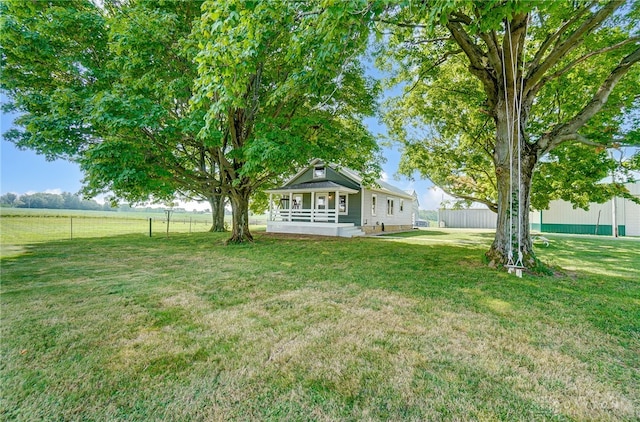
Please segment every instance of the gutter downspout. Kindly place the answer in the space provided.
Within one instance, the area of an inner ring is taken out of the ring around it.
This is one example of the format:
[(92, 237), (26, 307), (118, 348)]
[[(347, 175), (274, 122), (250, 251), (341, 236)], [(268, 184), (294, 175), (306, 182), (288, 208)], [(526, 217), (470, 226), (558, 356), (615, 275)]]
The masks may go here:
[(363, 227), (363, 225), (365, 214), (364, 216), (365, 208), (365, 190), (361, 185), (360, 187), (361, 207), (361, 216), (360, 227)]

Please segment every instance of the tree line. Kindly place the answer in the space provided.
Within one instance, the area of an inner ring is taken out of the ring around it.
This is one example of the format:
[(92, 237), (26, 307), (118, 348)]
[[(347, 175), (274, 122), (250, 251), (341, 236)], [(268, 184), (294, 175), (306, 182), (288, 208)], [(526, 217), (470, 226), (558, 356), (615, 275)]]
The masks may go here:
[[(53, 209), (78, 210), (101, 211), (128, 212), (164, 212), (165, 208), (153, 207), (132, 206), (131, 204), (120, 204), (114, 205), (108, 201), (102, 204), (93, 199), (87, 199), (77, 194), (66, 192), (59, 194), (41, 192), (30, 194), (23, 194), (7, 193), (0, 196), (0, 206), (14, 208)], [(184, 213), (189, 212), (184, 208), (171, 206), (171, 211), (175, 213)], [(207, 213), (211, 211), (192, 211), (195, 213)]]
[(45, 209), (58, 209), (106, 211), (117, 211), (117, 207), (113, 207), (108, 203), (101, 204), (92, 199), (86, 199), (76, 194), (65, 192), (61, 194), (47, 193), (40, 192), (38, 193), (17, 195), (13, 193), (6, 193), (0, 197), (0, 205), (7, 207)]
[[(2, 86), (10, 100), (6, 107), (21, 114), (5, 138), (22, 148), (32, 149), (51, 158), (65, 158), (78, 162), (85, 175), (84, 192), (88, 198), (106, 192), (129, 202), (172, 199), (176, 196), (210, 202), (215, 230), (224, 230), (224, 201), (230, 201), (233, 217), (230, 242), (252, 241), (248, 222), (249, 202), (315, 158), (360, 171), (369, 182), (379, 173), (380, 149), (362, 121), (367, 116), (380, 116), (403, 152), (400, 172), (419, 173), (461, 201), (480, 201), (497, 212), (498, 228), (488, 256), (495, 265), (513, 263), (514, 253), (522, 266), (537, 266), (529, 234), (528, 211), (532, 204), (543, 208), (551, 199), (564, 198), (579, 206), (625, 194), (624, 182), (640, 165), (638, 154), (624, 161), (611, 159), (610, 148), (640, 145), (639, 118), (640, 2), (567, 0), (550, 2), (416, 1), (355, 0), (341, 1), (311, 0), (214, 0), (179, 2), (65, 0), (58, 2), (30, 2), (5, 0), (0, 3)], [(380, 68), (388, 72), (384, 81), (366, 77), (363, 58), (371, 54)], [(381, 86), (398, 86), (403, 93), (379, 104)], [(610, 175), (613, 183), (601, 183)]]

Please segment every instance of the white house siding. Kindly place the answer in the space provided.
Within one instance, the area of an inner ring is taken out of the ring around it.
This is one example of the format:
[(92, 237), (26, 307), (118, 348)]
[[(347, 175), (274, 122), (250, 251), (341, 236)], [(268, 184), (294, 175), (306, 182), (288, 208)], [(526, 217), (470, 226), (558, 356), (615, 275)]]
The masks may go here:
[[(382, 232), (382, 226), (384, 223), (384, 230), (389, 232), (403, 230), (410, 230), (413, 226), (413, 198), (407, 197), (396, 196), (386, 192), (377, 191), (373, 191), (369, 189), (364, 189), (363, 202), (363, 211), (362, 228), (367, 234), (371, 233)], [(387, 202), (388, 198), (394, 200), (394, 215), (387, 215)], [(375, 194), (377, 198), (375, 216), (372, 212), (372, 198)], [(404, 199), (404, 208), (400, 212), (400, 201)]]

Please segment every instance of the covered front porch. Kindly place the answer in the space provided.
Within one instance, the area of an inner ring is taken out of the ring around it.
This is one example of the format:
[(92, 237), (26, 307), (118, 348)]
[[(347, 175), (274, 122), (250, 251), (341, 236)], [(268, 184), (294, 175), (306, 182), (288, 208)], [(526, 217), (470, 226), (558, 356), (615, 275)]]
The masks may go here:
[(357, 195), (359, 191), (339, 184), (332, 181), (324, 181), (320, 182), (308, 182), (266, 191), (269, 195), (269, 210), (267, 226), (267, 232), (308, 234), (350, 237), (361, 234), (360, 230), (356, 228), (356, 222), (359, 227), (359, 221), (354, 221), (354, 217), (349, 215), (349, 204), (350, 196)]
[(352, 223), (326, 223), (294, 222), (272, 221), (267, 221), (267, 232), (272, 233), (304, 234), (309, 235), (331, 236), (340, 237), (351, 237), (364, 236), (365, 234), (361, 229), (357, 227)]

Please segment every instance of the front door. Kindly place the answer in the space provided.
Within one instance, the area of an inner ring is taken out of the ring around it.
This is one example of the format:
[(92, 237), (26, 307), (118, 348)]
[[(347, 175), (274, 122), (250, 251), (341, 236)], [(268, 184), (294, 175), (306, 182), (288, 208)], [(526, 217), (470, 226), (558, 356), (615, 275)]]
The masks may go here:
[(329, 208), (329, 199), (327, 193), (317, 193), (315, 200), (315, 212), (316, 220), (326, 220), (328, 216), (326, 214)]

